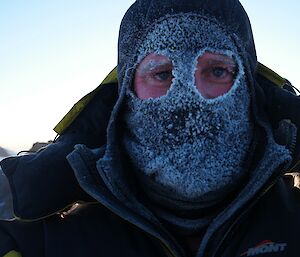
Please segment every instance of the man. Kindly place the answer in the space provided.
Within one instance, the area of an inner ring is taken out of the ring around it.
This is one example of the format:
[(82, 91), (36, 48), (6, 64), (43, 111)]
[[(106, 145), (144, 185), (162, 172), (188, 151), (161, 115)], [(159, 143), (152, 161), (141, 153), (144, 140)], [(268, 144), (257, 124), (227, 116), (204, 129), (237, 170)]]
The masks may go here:
[(94, 94), (91, 101), (75, 120), (63, 132), (57, 141), (36, 154), (6, 159), (0, 164), (10, 183), (16, 219), (12, 222), (2, 221), (0, 225), (0, 255), (5, 256), (176, 256), (255, 256), (269, 253), (275, 256), (295, 256), (298, 248), (296, 230), (300, 225), (299, 190), (293, 186), (292, 176), (282, 177), (286, 171), (295, 171), (299, 161), (299, 119), (295, 110), (300, 107), (299, 98), (291, 93), (274, 85), (273, 81), (286, 82), (279, 77), (258, 64), (250, 25), (247, 15), (237, 0), (197, 1), (138, 0), (129, 8), (122, 21), (119, 38), (118, 86), (114, 83), (102, 85)]

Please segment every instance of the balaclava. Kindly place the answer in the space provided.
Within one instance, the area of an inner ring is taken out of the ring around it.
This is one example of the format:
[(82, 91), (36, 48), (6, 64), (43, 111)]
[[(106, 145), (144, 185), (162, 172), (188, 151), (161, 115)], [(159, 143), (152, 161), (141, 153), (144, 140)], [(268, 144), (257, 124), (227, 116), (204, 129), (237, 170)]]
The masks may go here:
[[(237, 190), (236, 185), (245, 174), (243, 167), (252, 136), (249, 108), (250, 102), (249, 91), (251, 96), (251, 111), (255, 117), (257, 110), (252, 103), (255, 96), (253, 76), (254, 76), (257, 62), (251, 27), (248, 17), (238, 0), (217, 0), (213, 2), (206, 0), (137, 0), (127, 11), (121, 23), (118, 45), (118, 67), (119, 97), (113, 110), (108, 127), (108, 142), (104, 157), (98, 165), (106, 172), (108, 180), (106, 184), (118, 198), (132, 188), (123, 183), (130, 175), (125, 172), (115, 173), (116, 168), (122, 170), (122, 163), (114, 161), (120, 157), (120, 132), (126, 127), (122, 140), (125, 150), (132, 162), (139, 185), (146, 195), (142, 200), (148, 199), (147, 206), (169, 227), (178, 233), (197, 233), (208, 225), (232, 197)], [(210, 100), (204, 99), (195, 88), (194, 74), (196, 59), (207, 51), (223, 54), (233, 58), (237, 67), (237, 74), (231, 90), (223, 96)], [(135, 95), (132, 83), (137, 65), (150, 53), (162, 54), (171, 60), (173, 67), (173, 77), (172, 85), (166, 95), (156, 99), (139, 100)]]
[[(236, 47), (222, 28), (211, 18), (195, 14), (190, 13), (164, 16), (154, 24), (137, 49), (137, 61), (132, 64), (133, 69), (146, 56), (150, 53), (154, 53), (166, 56), (173, 62), (173, 77), (172, 84), (166, 95), (160, 97), (141, 100), (136, 97), (131, 84), (122, 85), (126, 88), (126, 110), (124, 119), (127, 129), (124, 139), (125, 148), (141, 179), (149, 188), (149, 194), (165, 191), (172, 198), (187, 201), (199, 201), (213, 203), (233, 189), (245, 173), (245, 161), (252, 137), (252, 125), (250, 119), (250, 96), (245, 77), (243, 62)], [(194, 76), (198, 58), (206, 52), (219, 53), (233, 58), (237, 67), (236, 76), (232, 87), (227, 93), (213, 99), (205, 99), (196, 88)]]

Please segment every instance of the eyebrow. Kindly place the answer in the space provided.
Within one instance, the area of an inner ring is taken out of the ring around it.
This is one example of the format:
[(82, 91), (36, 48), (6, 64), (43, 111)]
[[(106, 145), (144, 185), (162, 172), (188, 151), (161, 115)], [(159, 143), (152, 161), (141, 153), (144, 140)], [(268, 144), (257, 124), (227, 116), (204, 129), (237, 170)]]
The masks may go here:
[(137, 69), (136, 71), (139, 73), (145, 73), (153, 70), (159, 67), (163, 67), (169, 65), (173, 66), (170, 60), (161, 60), (157, 61), (155, 60), (151, 60), (144, 64), (138, 68)]
[(216, 57), (218, 58), (208, 60), (209, 65), (210, 64), (215, 63), (223, 63), (228, 64), (232, 66), (236, 66), (235, 67), (237, 66), (235, 61), (231, 58), (229, 57), (225, 58), (227, 57)]

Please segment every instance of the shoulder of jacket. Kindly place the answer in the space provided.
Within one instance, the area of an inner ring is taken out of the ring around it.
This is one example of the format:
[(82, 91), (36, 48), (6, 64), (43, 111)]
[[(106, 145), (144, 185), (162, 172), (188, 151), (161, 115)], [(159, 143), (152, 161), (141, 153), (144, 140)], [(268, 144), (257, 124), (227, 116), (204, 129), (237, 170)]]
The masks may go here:
[[(106, 104), (110, 105), (109, 102), (113, 103), (115, 102), (118, 91), (117, 68), (116, 66), (106, 77), (97, 88), (92, 91), (80, 99), (61, 120), (54, 128), (55, 132), (60, 135), (77, 119), (79, 115), (88, 105), (91, 102), (98, 96), (98, 102), (100, 97)], [(102, 110), (97, 110), (100, 111)]]

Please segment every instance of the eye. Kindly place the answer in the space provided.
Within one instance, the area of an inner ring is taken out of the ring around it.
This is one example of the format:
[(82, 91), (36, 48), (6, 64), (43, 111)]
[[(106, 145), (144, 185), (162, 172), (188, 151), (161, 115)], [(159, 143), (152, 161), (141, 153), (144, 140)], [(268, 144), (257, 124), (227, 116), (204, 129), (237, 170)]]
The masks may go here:
[(220, 78), (226, 76), (226, 75), (228, 71), (225, 69), (221, 67), (217, 67), (212, 69), (212, 73), (215, 77)]
[(235, 67), (228, 66), (228, 68), (226, 65), (222, 66), (223, 65), (217, 66), (213, 66), (215, 65), (208, 67), (204, 70), (202, 75), (206, 80), (217, 83), (226, 83), (233, 82), (233, 81), (235, 77)]
[(168, 80), (172, 79), (172, 72), (168, 70), (169, 71), (164, 71), (155, 73), (154, 77), (159, 80), (163, 82), (166, 81), (170, 81)]

